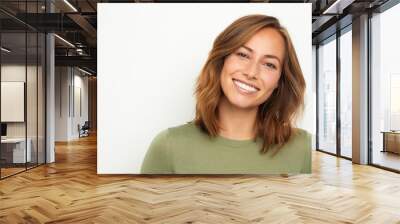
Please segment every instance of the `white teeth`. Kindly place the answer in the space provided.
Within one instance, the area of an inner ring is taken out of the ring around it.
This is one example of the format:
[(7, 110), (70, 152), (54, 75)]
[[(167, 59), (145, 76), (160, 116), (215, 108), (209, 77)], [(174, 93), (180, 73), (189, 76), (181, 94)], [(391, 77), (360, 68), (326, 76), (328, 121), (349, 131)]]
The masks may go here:
[(258, 90), (253, 87), (239, 81), (235, 80), (234, 79), (234, 83), (241, 88), (249, 92), (257, 92)]

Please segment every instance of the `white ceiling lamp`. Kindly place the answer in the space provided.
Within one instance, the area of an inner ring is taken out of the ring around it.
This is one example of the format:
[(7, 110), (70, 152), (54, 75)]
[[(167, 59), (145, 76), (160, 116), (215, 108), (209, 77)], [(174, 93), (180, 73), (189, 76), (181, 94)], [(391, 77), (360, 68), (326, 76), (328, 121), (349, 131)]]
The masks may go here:
[(78, 12), (78, 10), (69, 2), (67, 1), (69, 0), (64, 0), (64, 1), (74, 12)]
[(342, 14), (344, 9), (354, 2), (356, 0), (337, 0), (326, 9), (324, 11), (322, 14)]
[(84, 73), (90, 75), (88, 76), (92, 76), (92, 74), (87, 71), (82, 69), (78, 67), (78, 71), (79, 70)]
[(7, 53), (10, 53), (12, 51), (6, 48), (2, 47), (1, 46), (1, 51), (3, 51)]
[(75, 48), (75, 45), (74, 45), (65, 39), (60, 36), (56, 34), (54, 34), (56, 37), (65, 43), (73, 48)]

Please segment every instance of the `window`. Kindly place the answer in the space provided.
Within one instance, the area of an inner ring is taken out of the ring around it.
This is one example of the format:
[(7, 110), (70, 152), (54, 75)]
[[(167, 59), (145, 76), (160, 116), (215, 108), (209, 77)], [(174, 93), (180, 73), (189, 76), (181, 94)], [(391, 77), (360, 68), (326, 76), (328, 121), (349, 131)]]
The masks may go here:
[(400, 21), (400, 4), (399, 4), (379, 14), (375, 14), (371, 19), (371, 27), (372, 31), (371, 42), (371, 97), (370, 101), (371, 107), (370, 115), (371, 123), (372, 153), (371, 155), (373, 164), (397, 170), (400, 170), (400, 132), (395, 132), (400, 130), (400, 64), (398, 58), (398, 52), (400, 52), (400, 33), (394, 28), (398, 27), (398, 21)]
[(332, 153), (336, 153), (336, 40), (334, 35), (331, 40), (322, 45), (319, 45), (318, 52), (318, 114), (318, 149)]
[[(0, 178), (4, 178), (37, 166), (41, 164), (45, 163), (45, 60), (46, 56), (45, 47), (46, 41), (45, 34), (33, 28), (28, 27), (18, 22), (12, 17), (0, 11), (0, 17), (5, 21), (9, 21), (9, 24), (0, 28), (0, 38), (1, 54), (0, 61), (1, 101), (0, 108), (1, 114), (8, 115), (1, 118), (2, 134), (2, 144), (0, 144)], [(45, 1), (24, 2), (20, 1), (16, 9), (20, 15), (27, 13), (41, 13), (43, 9), (39, 6), (44, 5)], [(0, 5), (4, 6), (13, 2), (1, 2)], [(15, 95), (20, 96), (18, 101), (9, 99), (15, 99)], [(18, 104), (19, 100), (23, 103)]]
[(344, 33), (340, 36), (340, 151), (341, 156), (344, 156), (350, 158), (352, 157), (352, 36), (351, 25), (348, 31)]

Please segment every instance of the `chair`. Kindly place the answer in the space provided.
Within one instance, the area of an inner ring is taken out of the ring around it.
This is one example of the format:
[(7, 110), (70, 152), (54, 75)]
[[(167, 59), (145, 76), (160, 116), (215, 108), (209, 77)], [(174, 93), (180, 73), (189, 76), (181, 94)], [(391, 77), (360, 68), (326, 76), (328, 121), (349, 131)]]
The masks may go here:
[(90, 134), (88, 133), (90, 128), (89, 121), (85, 121), (84, 125), (80, 127), (79, 123), (78, 126), (79, 134), (79, 138), (82, 137), (86, 137)]

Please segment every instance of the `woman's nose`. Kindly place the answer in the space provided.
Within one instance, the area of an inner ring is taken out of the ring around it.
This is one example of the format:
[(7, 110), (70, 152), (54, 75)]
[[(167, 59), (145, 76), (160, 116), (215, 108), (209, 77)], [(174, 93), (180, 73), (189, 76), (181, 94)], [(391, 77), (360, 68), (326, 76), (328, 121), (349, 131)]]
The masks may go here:
[(258, 73), (258, 69), (257, 62), (253, 60), (250, 60), (246, 67), (244, 71), (245, 75), (249, 77), (250, 78), (254, 78)]

